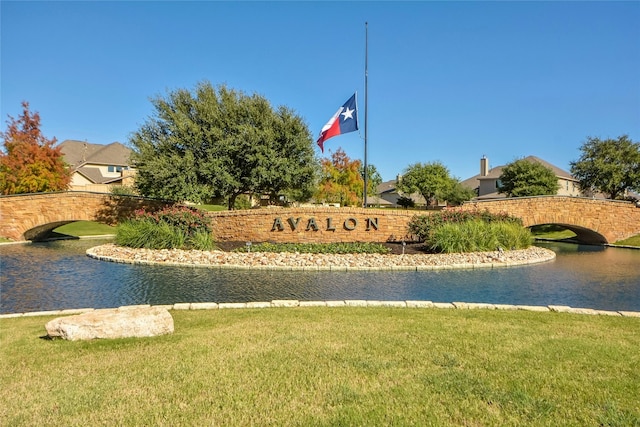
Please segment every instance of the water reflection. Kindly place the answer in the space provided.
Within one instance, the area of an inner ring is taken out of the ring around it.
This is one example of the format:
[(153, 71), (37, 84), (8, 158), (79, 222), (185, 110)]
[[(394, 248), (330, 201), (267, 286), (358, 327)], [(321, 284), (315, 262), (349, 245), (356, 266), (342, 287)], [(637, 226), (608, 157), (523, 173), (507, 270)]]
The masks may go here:
[(227, 302), (270, 301), (275, 299), (330, 300), (352, 299), (457, 301), (511, 304), (546, 305), (553, 304), (613, 310), (640, 310), (640, 251), (625, 249), (550, 243), (543, 245), (554, 250), (559, 255), (555, 261), (538, 265), (488, 270), (459, 270), (428, 272), (296, 272), (257, 270), (226, 270), (184, 267), (136, 266), (98, 261), (84, 256), (85, 249), (105, 242), (80, 240), (0, 247), (2, 280), (0, 291), (0, 309), (2, 313), (89, 307), (113, 307), (132, 304), (171, 304), (179, 302)]

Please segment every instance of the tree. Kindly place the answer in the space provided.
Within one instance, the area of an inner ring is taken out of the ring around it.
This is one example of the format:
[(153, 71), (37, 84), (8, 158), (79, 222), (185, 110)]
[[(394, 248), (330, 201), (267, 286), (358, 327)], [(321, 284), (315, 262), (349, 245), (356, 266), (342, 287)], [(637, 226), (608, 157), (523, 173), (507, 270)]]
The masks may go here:
[(4, 195), (42, 192), (63, 191), (68, 188), (71, 178), (71, 173), (64, 161), (60, 148), (55, 146), (57, 138), (47, 139), (40, 130), (40, 117), (38, 112), (30, 113), (29, 104), (22, 101), (23, 113), (17, 120), (9, 116), (7, 131), (0, 134), (4, 141), (4, 152), (0, 152), (0, 192)]
[(208, 81), (196, 85), (194, 93), (183, 89), (170, 92), (167, 97), (157, 97), (151, 100), (156, 112), (131, 138), (130, 142), (134, 149), (133, 159), (137, 167), (136, 186), (141, 195), (192, 202), (207, 202), (216, 197), (224, 197), (228, 199), (230, 209), (234, 208), (235, 200), (240, 194), (270, 194), (287, 193), (297, 197), (309, 196), (315, 184), (317, 163), (314, 156), (312, 136), (303, 120), (286, 107), (273, 108), (265, 98), (255, 94), (250, 96), (227, 88), (223, 85), (215, 88)]
[(362, 204), (362, 199), (364, 186), (364, 182), (360, 172), (362, 168), (360, 160), (351, 160), (341, 148), (338, 148), (336, 152), (332, 154), (330, 159), (327, 158), (321, 159), (321, 176), (318, 188), (315, 197), (318, 201), (333, 203), (338, 203), (342, 206), (357, 206)]
[[(367, 164), (367, 193), (368, 197), (374, 194), (378, 194), (377, 188), (382, 182), (382, 178), (374, 164)], [(359, 172), (364, 182), (364, 165), (360, 165)], [(364, 183), (363, 186), (364, 189)]]
[(570, 163), (573, 176), (578, 179), (582, 191), (598, 191), (606, 194), (612, 199), (622, 198), (627, 190), (640, 191), (640, 143), (631, 141), (626, 134), (615, 139), (600, 140), (599, 138), (588, 137), (580, 149), (582, 153), (579, 160)]
[(406, 209), (415, 207), (415, 202), (412, 198), (404, 196), (401, 196), (397, 199), (396, 203), (400, 206), (405, 208)]
[(476, 196), (476, 192), (472, 189), (469, 188), (462, 185), (458, 180), (454, 179), (455, 181), (449, 190), (444, 195), (445, 200), (452, 205), (460, 205), (464, 202), (472, 199)]
[(397, 189), (406, 194), (410, 194), (416, 192), (420, 193), (425, 199), (428, 207), (435, 201), (445, 201), (458, 181), (450, 176), (449, 170), (440, 162), (432, 162), (430, 163), (416, 163), (406, 168), (401, 178), (397, 184)]
[(556, 195), (559, 188), (558, 179), (552, 169), (536, 161), (531, 161), (524, 159), (518, 159), (504, 167), (499, 178), (499, 192), (507, 195), (507, 197), (520, 197), (546, 195)]

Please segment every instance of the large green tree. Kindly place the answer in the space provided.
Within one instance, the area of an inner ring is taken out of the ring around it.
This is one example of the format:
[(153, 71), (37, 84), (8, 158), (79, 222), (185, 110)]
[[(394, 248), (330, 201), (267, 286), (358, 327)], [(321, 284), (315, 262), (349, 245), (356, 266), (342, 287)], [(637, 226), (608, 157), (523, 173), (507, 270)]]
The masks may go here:
[(71, 178), (71, 173), (64, 161), (60, 148), (55, 146), (57, 138), (49, 139), (44, 136), (40, 129), (40, 117), (38, 112), (30, 113), (28, 102), (22, 102), (23, 114), (16, 119), (10, 116), (7, 122), (7, 130), (0, 135), (3, 139), (4, 150), (0, 152), (0, 194), (15, 194), (58, 191), (63, 191), (68, 188)]
[(530, 161), (526, 159), (518, 159), (506, 165), (502, 170), (499, 180), (499, 192), (507, 195), (507, 197), (524, 197), (529, 196), (552, 195), (557, 194), (559, 187), (558, 179), (552, 169), (536, 161)]
[[(417, 192), (425, 198), (428, 206), (438, 201), (447, 201), (456, 204), (462, 202), (461, 197), (464, 198), (468, 196), (467, 201), (474, 195), (472, 192), (464, 192), (457, 179), (451, 176), (448, 168), (440, 162), (436, 161), (437, 162), (417, 163), (408, 166), (405, 170), (396, 186), (398, 190), (405, 194), (409, 194)], [(461, 196), (461, 194), (466, 194), (466, 196)]]
[(584, 191), (595, 191), (605, 193), (612, 199), (622, 198), (627, 190), (640, 191), (640, 143), (632, 141), (626, 134), (615, 139), (600, 140), (599, 138), (588, 137), (580, 149), (582, 153), (578, 160), (570, 163), (573, 176), (579, 180), (580, 187)]
[(130, 142), (134, 149), (133, 159), (137, 168), (136, 185), (140, 193), (147, 196), (194, 202), (206, 202), (215, 197), (226, 197), (231, 210), (239, 194), (287, 194), (291, 197), (308, 198), (315, 184), (317, 162), (314, 156), (312, 135), (303, 120), (288, 108), (281, 106), (275, 109), (260, 95), (248, 95), (223, 86), (214, 87), (208, 82), (200, 82), (193, 92), (183, 89), (172, 91), (165, 97), (160, 96), (151, 100), (156, 112), (132, 136)]

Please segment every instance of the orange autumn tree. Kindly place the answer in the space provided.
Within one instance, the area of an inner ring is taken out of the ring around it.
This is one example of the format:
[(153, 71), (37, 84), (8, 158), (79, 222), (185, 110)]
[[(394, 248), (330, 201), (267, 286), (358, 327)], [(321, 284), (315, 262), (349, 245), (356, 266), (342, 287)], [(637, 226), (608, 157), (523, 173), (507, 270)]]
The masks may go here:
[(37, 112), (31, 113), (27, 102), (22, 102), (23, 114), (16, 119), (8, 115), (7, 130), (0, 133), (3, 140), (3, 149), (0, 153), (0, 193), (4, 195), (15, 194), (58, 191), (62, 191), (68, 188), (71, 178), (71, 173), (64, 161), (60, 148), (54, 146), (57, 142), (56, 138), (48, 139), (43, 136), (40, 129), (40, 117)]
[(321, 164), (322, 172), (318, 190), (315, 196), (315, 200), (331, 203), (340, 203), (341, 206), (358, 206), (362, 204), (364, 182), (360, 173), (361, 165), (360, 160), (351, 160), (340, 147), (336, 152), (331, 155), (331, 159), (325, 158), (321, 160)]

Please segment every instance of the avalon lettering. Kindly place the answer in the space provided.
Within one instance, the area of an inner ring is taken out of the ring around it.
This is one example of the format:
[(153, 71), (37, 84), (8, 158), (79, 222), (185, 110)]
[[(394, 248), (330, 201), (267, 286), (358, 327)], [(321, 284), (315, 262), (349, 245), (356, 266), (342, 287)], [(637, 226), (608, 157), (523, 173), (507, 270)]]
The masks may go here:
[[(319, 225), (325, 222), (321, 221), (317, 221), (315, 217), (306, 218), (306, 226), (305, 231), (321, 231), (321, 226)], [(359, 223), (357, 218), (353, 217), (348, 217), (343, 221), (341, 225), (344, 230), (351, 231), (355, 230), (358, 226)], [(379, 228), (379, 222), (377, 217), (373, 218), (366, 218), (365, 223), (366, 223), (365, 230), (368, 231), (377, 231)], [(273, 222), (271, 231), (281, 232), (286, 230), (285, 223), (281, 217), (276, 217)], [(298, 218), (290, 217), (285, 220), (291, 231), (297, 231), (300, 224), (303, 218), (299, 217)], [(327, 216), (325, 231), (336, 231), (336, 226), (333, 218)]]

